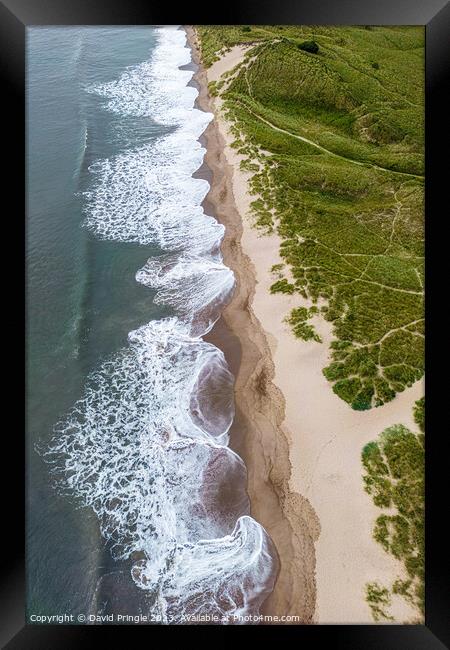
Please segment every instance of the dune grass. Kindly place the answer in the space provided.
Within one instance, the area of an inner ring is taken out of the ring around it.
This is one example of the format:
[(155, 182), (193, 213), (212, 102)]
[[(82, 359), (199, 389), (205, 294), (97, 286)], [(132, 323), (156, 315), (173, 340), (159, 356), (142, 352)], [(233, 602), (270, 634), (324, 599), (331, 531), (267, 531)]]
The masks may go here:
[[(391, 594), (397, 594), (408, 600), (423, 616), (424, 610), (424, 479), (424, 434), (413, 432), (401, 424), (390, 427), (381, 433), (378, 440), (367, 444), (362, 451), (362, 461), (365, 472), (363, 476), (365, 489), (372, 498), (375, 505), (384, 511), (376, 519), (373, 535), (376, 541), (382, 545), (385, 550), (404, 564), (406, 577), (398, 578), (389, 589), (374, 583), (368, 583), (366, 591), (366, 597), (376, 621), (390, 618), (387, 610), (391, 602)], [(416, 419), (421, 427), (423, 423), (424, 398), (416, 402), (414, 413)]]
[[(276, 231), (282, 239), (280, 254), (289, 269), (290, 281), (281, 275), (270, 289), (300, 296), (316, 306), (320, 300), (322, 316), (334, 325), (330, 364), (323, 370), (335, 393), (357, 410), (382, 405), (422, 376), (424, 329), (423, 313), (424, 71), (424, 32), (421, 27), (203, 26), (197, 28), (204, 63), (208, 66), (229, 48), (238, 44), (250, 45), (242, 62), (210, 89), (222, 99), (224, 113), (232, 125), (236, 148), (243, 157), (242, 167), (252, 173), (250, 188), (255, 197), (252, 208), (256, 226), (267, 232)], [(285, 315), (299, 338), (319, 340), (304, 313)]]

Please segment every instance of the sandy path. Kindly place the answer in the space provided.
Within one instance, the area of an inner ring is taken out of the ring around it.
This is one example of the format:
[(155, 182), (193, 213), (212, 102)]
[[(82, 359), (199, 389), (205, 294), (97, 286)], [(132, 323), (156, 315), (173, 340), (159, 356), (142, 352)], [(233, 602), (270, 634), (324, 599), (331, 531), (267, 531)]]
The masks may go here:
[[(401, 422), (415, 429), (412, 419), (412, 405), (423, 393), (423, 383), (419, 382), (382, 407), (364, 412), (354, 411), (334, 394), (321, 371), (328, 363), (328, 343), (331, 338), (331, 325), (317, 317), (313, 322), (323, 339), (323, 344), (298, 341), (283, 320), (293, 306), (301, 304), (299, 297), (268, 293), (274, 280), (269, 268), (280, 261), (278, 235), (262, 236), (252, 227), (249, 212), (250, 197), (247, 191), (248, 173), (239, 169), (240, 156), (229, 145), (232, 139), (220, 114), (220, 99), (214, 99), (219, 142), (224, 142), (225, 164), (231, 165), (231, 188), (240, 223), (232, 219), (229, 209), (222, 209), (222, 221), (233, 231), (230, 256), (229, 241), (224, 242), (224, 256), (237, 275), (238, 293), (225, 316), (237, 335), (254, 343), (258, 349), (259, 361), (246, 377), (246, 342), (243, 338), (243, 359), (236, 383), (237, 408), (244, 408), (254, 426), (253, 443), (243, 443), (242, 453), (249, 469), (249, 489), (253, 514), (269, 531), (279, 551), (282, 568), (273, 597), (267, 601), (267, 612), (279, 611), (289, 603), (290, 611), (301, 611), (304, 622), (333, 623), (373, 623), (364, 595), (365, 582), (376, 580), (389, 586), (395, 578), (402, 575), (402, 565), (386, 553), (373, 539), (371, 533), (376, 516), (380, 513), (363, 489), (360, 454), (365, 443), (374, 439), (386, 427)], [(279, 526), (264, 509), (264, 493), (259, 491), (267, 482), (260, 475), (266, 473), (268, 462), (271, 468), (266, 478), (271, 480), (284, 515), (291, 526)], [(244, 48), (234, 47), (207, 71), (208, 81), (215, 80), (242, 60)], [(402, 598), (394, 598), (391, 612), (397, 622), (411, 622), (417, 614)], [(316, 560), (315, 583), (311, 571), (314, 566), (312, 540), (316, 540), (315, 549)], [(311, 600), (317, 587), (315, 613), (311, 619)], [(260, 367), (259, 381), (250, 389), (252, 376), (257, 378)], [(288, 588), (296, 597), (283, 593)], [(295, 604), (295, 598), (300, 598), (302, 605)], [(296, 562), (300, 562), (300, 571), (296, 571)], [(256, 447), (260, 453), (252, 455)]]

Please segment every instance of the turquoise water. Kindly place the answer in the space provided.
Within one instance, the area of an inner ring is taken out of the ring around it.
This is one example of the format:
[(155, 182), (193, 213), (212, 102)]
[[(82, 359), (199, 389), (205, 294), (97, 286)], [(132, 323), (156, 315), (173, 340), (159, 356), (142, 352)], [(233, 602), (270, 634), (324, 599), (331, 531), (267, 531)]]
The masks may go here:
[(97, 520), (88, 507), (78, 510), (52, 489), (48, 469), (34, 449), (34, 442), (49, 440), (53, 426), (81, 394), (88, 373), (108, 354), (125, 345), (128, 332), (151, 319), (168, 314), (171, 310), (152, 303), (155, 291), (135, 282), (135, 273), (151, 255), (159, 252), (158, 247), (111, 241), (101, 241), (81, 225), (84, 219), (82, 191), (87, 191), (94, 181), (87, 168), (93, 160), (114, 155), (132, 145), (146, 143), (171, 130), (147, 117), (124, 118), (100, 109), (102, 101), (96, 94), (84, 92), (85, 85), (108, 82), (121, 74), (125, 68), (148, 58), (155, 43), (154, 29), (150, 28), (41, 27), (27, 29), (27, 170), (28, 174), (27, 265), (27, 363), (28, 427), (27, 556), (28, 612), (39, 613), (66, 611), (85, 612), (102, 566), (109, 566), (107, 553), (103, 555)]

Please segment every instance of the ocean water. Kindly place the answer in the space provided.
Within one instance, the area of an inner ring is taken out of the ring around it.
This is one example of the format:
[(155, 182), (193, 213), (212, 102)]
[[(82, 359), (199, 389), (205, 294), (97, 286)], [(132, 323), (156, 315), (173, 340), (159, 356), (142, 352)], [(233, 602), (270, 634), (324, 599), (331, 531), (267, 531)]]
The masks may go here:
[(27, 572), (28, 614), (149, 614), (155, 622), (183, 623), (196, 614), (225, 616), (255, 614), (272, 589), (276, 572), (276, 554), (268, 534), (250, 515), (244, 463), (228, 446), (228, 432), (234, 417), (233, 379), (221, 350), (201, 339), (213, 326), (234, 291), (234, 274), (224, 265), (220, 250), (223, 228), (201, 205), (210, 185), (192, 174), (202, 165), (204, 150), (198, 139), (213, 116), (194, 107), (197, 91), (191, 83), (194, 68), (184, 30), (172, 27), (29, 28), (27, 41), (28, 213), (27, 240), (28, 337), (27, 360), (28, 400)]

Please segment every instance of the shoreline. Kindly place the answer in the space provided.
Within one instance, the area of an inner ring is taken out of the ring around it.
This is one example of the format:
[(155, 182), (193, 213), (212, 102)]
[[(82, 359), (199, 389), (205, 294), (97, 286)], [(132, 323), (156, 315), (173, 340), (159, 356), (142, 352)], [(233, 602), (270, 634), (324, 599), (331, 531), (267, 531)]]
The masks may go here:
[[(241, 345), (241, 360), (235, 378), (236, 417), (231, 432), (231, 446), (241, 455), (248, 469), (248, 490), (254, 518), (264, 526), (275, 543), (281, 562), (281, 570), (274, 590), (261, 609), (263, 614), (298, 615), (302, 623), (338, 624), (374, 622), (365, 595), (365, 585), (376, 580), (390, 585), (397, 577), (406, 578), (404, 566), (374, 540), (372, 533), (376, 518), (382, 513), (363, 489), (361, 453), (365, 444), (376, 439), (385, 428), (401, 423), (416, 431), (412, 411), (415, 400), (424, 394), (422, 379), (383, 406), (362, 412), (352, 409), (335, 395), (321, 370), (329, 363), (329, 344), (333, 339), (332, 325), (316, 315), (312, 322), (324, 343), (298, 341), (283, 318), (294, 308), (305, 303), (298, 295), (269, 294), (273, 278), (269, 267), (282, 261), (279, 254), (280, 240), (279, 235), (261, 235), (249, 217), (251, 197), (248, 191), (249, 172), (240, 170), (240, 155), (230, 146), (232, 139), (228, 124), (220, 113), (221, 100), (208, 95), (208, 81), (215, 81), (241, 61), (246, 48), (235, 45), (206, 71), (201, 65), (194, 78), (200, 86), (199, 106), (214, 112), (215, 118), (204, 133), (207, 151), (204, 159), (211, 171), (211, 189), (205, 200), (213, 207), (215, 217), (227, 227), (222, 247), (223, 259), (237, 277), (235, 295), (209, 336), (216, 346), (225, 349), (219, 324), (222, 320)], [(391, 609), (395, 623), (417, 623), (417, 611), (399, 596), (394, 596)], [(195, 63), (200, 62), (194, 29), (187, 27), (188, 39)]]
[(192, 79), (199, 89), (198, 108), (213, 112), (215, 117), (202, 135), (206, 148), (204, 163), (207, 167), (211, 187), (204, 201), (205, 210), (212, 210), (214, 217), (226, 227), (221, 247), (224, 263), (235, 273), (236, 285), (232, 299), (211, 331), (204, 339), (213, 343), (223, 351), (235, 379), (235, 402), (236, 414), (230, 432), (230, 447), (242, 457), (248, 472), (248, 490), (251, 506), (251, 515), (265, 528), (275, 544), (280, 560), (280, 568), (274, 589), (261, 608), (262, 615), (294, 616), (299, 618), (293, 623), (312, 623), (316, 599), (314, 542), (318, 536), (320, 528), (317, 518), (308, 501), (290, 489), (291, 470), (288, 436), (281, 426), (285, 416), (285, 405), (282, 393), (272, 382), (275, 372), (269, 344), (264, 331), (252, 310), (252, 303), (255, 292), (256, 280), (253, 264), (241, 247), (243, 228), (241, 216), (237, 209), (233, 192), (233, 169), (225, 156), (225, 142), (219, 128), (215, 107), (208, 94), (206, 72), (200, 63), (193, 28), (185, 27), (194, 62), (199, 66)]

